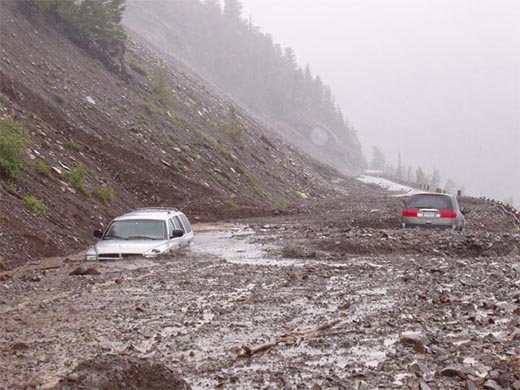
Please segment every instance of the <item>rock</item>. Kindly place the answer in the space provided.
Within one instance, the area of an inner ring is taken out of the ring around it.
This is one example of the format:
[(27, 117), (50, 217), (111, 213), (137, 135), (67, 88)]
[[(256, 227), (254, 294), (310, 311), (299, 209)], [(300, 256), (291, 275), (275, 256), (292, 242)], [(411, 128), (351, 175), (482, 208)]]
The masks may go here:
[(415, 362), (408, 366), (408, 371), (414, 374), (419, 377), (422, 377), (430, 373), (430, 370), (424, 364), (416, 362)]
[(95, 268), (87, 268), (77, 267), (77, 268), (70, 272), (69, 275), (77, 276), (94, 275), (98, 275), (102, 274)]
[(519, 328), (515, 328), (515, 329), (511, 335), (511, 340), (520, 340), (520, 330)]
[(18, 343), (14, 343), (11, 347), (11, 350), (14, 351), (24, 351), (29, 349), (29, 346), (26, 344), (22, 342), (16, 342)]
[(70, 374), (66, 377), (67, 381), (72, 382), (77, 382), (79, 379), (79, 375), (76, 373), (72, 373)]
[(483, 386), (483, 389), (501, 390), (504, 388), (501, 386), (495, 381), (491, 379), (490, 379), (486, 381)]
[(440, 373), (441, 376), (450, 377), (458, 377), (462, 379), (466, 379), (466, 375), (462, 370), (461, 368), (455, 367), (448, 367), (441, 370)]
[(501, 302), (496, 304), (497, 308), (504, 310), (504, 311), (513, 313), (514, 311), (518, 309), (518, 306), (514, 304), (507, 302)]
[(420, 390), (431, 390), (431, 388), (426, 382), (422, 381), (420, 381), (419, 386)]
[(476, 384), (472, 381), (471, 380), (467, 380), (466, 382), (466, 386), (467, 390), (478, 390), (478, 388)]
[(426, 350), (425, 345), (428, 341), (427, 338), (419, 334), (405, 334), (401, 336), (400, 341), (401, 344), (405, 344), (412, 345), (414, 350), (419, 353), (426, 353)]

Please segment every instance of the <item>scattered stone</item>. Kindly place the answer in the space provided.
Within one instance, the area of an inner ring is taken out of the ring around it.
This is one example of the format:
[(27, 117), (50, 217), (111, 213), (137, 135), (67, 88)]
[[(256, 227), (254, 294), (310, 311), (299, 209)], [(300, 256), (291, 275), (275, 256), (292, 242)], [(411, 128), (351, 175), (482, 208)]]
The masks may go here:
[(420, 386), (420, 390), (431, 390), (431, 388), (426, 382), (422, 381), (420, 381), (419, 386)]
[(11, 350), (14, 351), (24, 351), (29, 349), (29, 347), (26, 343), (20, 342), (16, 342), (18, 343), (14, 343), (11, 347)]
[(69, 275), (77, 276), (94, 275), (99, 275), (102, 273), (95, 268), (87, 268), (77, 267), (77, 268), (70, 272)]
[(484, 383), (483, 388), (484, 389), (499, 390), (503, 390), (503, 387), (501, 386), (495, 381), (491, 379), (489, 379)]
[(466, 379), (466, 375), (462, 370), (461, 368), (453, 367), (448, 367), (441, 370), (440, 373), (441, 376), (450, 377), (458, 377), (462, 379)]
[(416, 362), (415, 362), (408, 366), (408, 371), (414, 374), (419, 377), (422, 377), (430, 373), (430, 370), (424, 364)]

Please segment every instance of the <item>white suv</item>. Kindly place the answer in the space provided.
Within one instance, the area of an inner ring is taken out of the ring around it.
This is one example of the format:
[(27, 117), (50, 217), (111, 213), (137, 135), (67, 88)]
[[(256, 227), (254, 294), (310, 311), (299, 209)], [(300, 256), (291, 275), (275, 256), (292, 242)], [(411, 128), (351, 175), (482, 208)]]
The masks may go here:
[(96, 230), (93, 235), (101, 240), (87, 251), (86, 260), (112, 260), (133, 257), (155, 257), (159, 255), (191, 244), (194, 236), (191, 224), (183, 213), (174, 208), (145, 208), (128, 213), (114, 219), (105, 231)]

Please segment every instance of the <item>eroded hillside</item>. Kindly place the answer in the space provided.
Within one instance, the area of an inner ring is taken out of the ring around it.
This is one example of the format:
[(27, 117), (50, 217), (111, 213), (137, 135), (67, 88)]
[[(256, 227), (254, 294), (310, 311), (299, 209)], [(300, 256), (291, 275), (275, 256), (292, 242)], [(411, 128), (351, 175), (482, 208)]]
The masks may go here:
[(303, 68), (298, 65), (295, 54), (290, 47), (283, 48), (268, 34), (262, 32), (241, 14), (241, 4), (236, 1), (225, 1), (222, 9), (218, 2), (210, 2), (175, 0), (128, 0), (124, 20), (125, 26), (140, 36), (167, 56), (184, 62), (252, 110), (269, 128), (317, 159), (345, 173), (352, 174), (359, 172), (363, 165), (361, 147), (354, 128), (344, 117), (334, 98), (331, 88), (323, 83), (319, 75), (313, 75), (309, 66)]
[[(0, 256), (5, 264), (12, 266), (35, 258), (58, 255), (84, 249), (91, 240), (91, 230), (102, 226), (112, 217), (135, 207), (154, 205), (173, 205), (187, 211), (195, 221), (202, 220), (283, 212), (306, 196), (321, 196), (323, 177), (333, 172), (317, 164), (265, 130), (233, 101), (221, 96), (199, 78), (177, 64), (166, 63), (134, 42), (127, 45), (126, 60), (129, 65), (127, 77), (110, 72), (102, 63), (82, 50), (44, 21), (27, 17), (16, 2), (2, 0), (0, 16), (1, 53), (0, 68), (1, 116), (8, 116), (28, 131), (29, 139), (22, 161), (22, 172), (15, 180), (1, 177), (0, 232)], [(156, 83), (163, 68), (170, 100), (165, 102)], [(40, 203), (29, 202), (34, 197)]]

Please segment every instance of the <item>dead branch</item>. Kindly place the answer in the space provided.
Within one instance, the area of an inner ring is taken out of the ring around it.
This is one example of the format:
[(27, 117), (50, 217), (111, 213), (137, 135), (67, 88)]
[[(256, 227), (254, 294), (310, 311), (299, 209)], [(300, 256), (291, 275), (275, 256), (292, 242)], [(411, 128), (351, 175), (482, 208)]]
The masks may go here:
[(277, 337), (275, 341), (258, 346), (253, 348), (246, 345), (244, 345), (240, 348), (244, 351), (237, 355), (236, 359), (240, 358), (251, 357), (256, 354), (263, 352), (270, 353), (278, 344), (282, 343), (290, 345), (296, 344), (298, 340), (306, 336), (323, 331), (329, 329), (339, 323), (342, 319), (336, 319), (327, 323), (313, 328), (300, 331), (296, 331), (289, 334)]
[(293, 332), (292, 334), (298, 336), (306, 335), (323, 331), (324, 330), (328, 329), (334, 326), (342, 320), (340, 319), (336, 319), (332, 321), (330, 321), (330, 322), (320, 326), (318, 326), (314, 328), (300, 331)]

